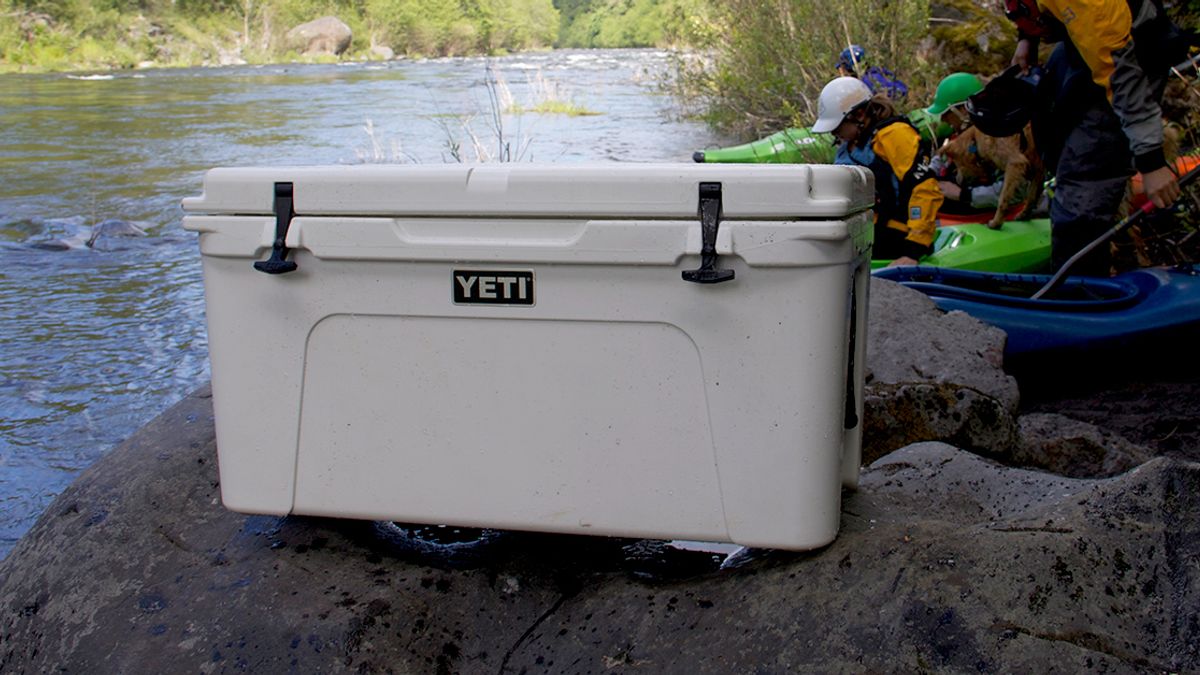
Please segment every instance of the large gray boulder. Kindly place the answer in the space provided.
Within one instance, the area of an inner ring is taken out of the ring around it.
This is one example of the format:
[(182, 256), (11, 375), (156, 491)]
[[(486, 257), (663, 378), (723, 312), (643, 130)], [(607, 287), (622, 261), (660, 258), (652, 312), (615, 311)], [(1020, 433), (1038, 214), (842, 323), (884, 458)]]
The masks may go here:
[(863, 452), (865, 464), (896, 449), (915, 442), (938, 440), (976, 451), (1001, 455), (1011, 452), (1019, 438), (1016, 421), (1019, 393), (1016, 380), (1003, 371), (1004, 332), (960, 312), (942, 312), (926, 295), (885, 279), (872, 278), (870, 292)]
[[(910, 446), (873, 464), (843, 506), (842, 533), (830, 547), (811, 553), (750, 552), (727, 570), (630, 561), (663, 549), (612, 539), (502, 533), (469, 550), (423, 545), (383, 523), (235, 515), (219, 505), (210, 399), (198, 391), (95, 464), (55, 501), (0, 566), (0, 671), (7, 672), (640, 672), (702, 673), (828, 671), (1182, 672), (1200, 669), (1200, 472), (1198, 464), (1161, 458), (1110, 479), (1072, 479), (999, 465), (938, 442)], [(400, 489), (422, 476), (395, 476)]]
[(335, 16), (327, 16), (296, 26), (286, 33), (285, 42), (289, 48), (310, 55), (340, 55), (348, 49), (352, 40), (352, 32), (349, 26)]

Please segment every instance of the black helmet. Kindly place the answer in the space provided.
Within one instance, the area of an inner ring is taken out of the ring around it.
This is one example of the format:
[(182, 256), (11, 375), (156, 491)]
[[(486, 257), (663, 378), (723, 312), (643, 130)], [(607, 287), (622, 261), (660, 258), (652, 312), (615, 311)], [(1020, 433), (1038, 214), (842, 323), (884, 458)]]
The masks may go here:
[(1028, 80), (1020, 77), (1020, 66), (1012, 66), (994, 78), (979, 92), (969, 97), (966, 102), (966, 109), (973, 124), (986, 135), (997, 137), (1005, 137), (1019, 134), (1032, 117), (1036, 88), (1034, 84)]

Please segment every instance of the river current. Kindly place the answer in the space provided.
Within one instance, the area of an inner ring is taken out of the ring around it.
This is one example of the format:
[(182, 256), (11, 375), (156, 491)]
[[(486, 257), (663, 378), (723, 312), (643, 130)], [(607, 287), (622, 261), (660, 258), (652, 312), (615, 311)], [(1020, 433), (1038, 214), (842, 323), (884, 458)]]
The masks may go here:
[[(681, 120), (655, 86), (668, 64), (666, 53), (642, 50), (597, 50), (363, 64), (244, 66), (223, 68), (0, 77), (0, 558), (4, 557), (47, 505), (87, 466), (209, 377), (203, 290), (196, 236), (181, 229), (180, 199), (200, 193), (203, 171), (214, 166), (310, 165), (373, 162), (430, 163), (509, 160), (544, 162), (688, 162), (692, 152), (717, 141), (702, 124)], [(562, 101), (594, 115), (494, 111), (532, 109), (548, 101)]]

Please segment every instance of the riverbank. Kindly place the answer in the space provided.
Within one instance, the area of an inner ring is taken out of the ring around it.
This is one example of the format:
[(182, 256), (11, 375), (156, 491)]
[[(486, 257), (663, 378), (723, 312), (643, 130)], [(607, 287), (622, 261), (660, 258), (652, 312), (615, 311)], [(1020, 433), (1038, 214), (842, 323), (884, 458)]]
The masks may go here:
[[(285, 33), (266, 26), (262, 35), (253, 35), (234, 15), (169, 13), (151, 18), (143, 15), (80, 16), (56, 19), (48, 15), (28, 12), (16, 14), (16, 31), (0, 29), (0, 73), (38, 73), (140, 70), (154, 68), (185, 68), (242, 65), (293, 64), (386, 61), (396, 57), (396, 51), (360, 37), (341, 52), (304, 53), (288, 46)], [(465, 44), (430, 44), (400, 57), (479, 55), (487, 51)], [(547, 48), (539, 43), (519, 46), (533, 50)], [(496, 54), (505, 54), (510, 48), (502, 47), (491, 51)]]
[[(451, 8), (436, 0), (409, 0), (384, 3), (335, 0), (324, 5), (319, 14), (310, 4), (293, 0), (212, 3), (189, 0), (167, 3), (112, 0), (99, 8), (90, 3), (59, 3), (34, 10), (12, 0), (0, 0), (0, 72), (67, 72), (145, 68), (218, 66), (222, 65), (387, 60), (396, 55), (412, 58), (486, 55), (495, 56), (554, 48), (634, 48), (662, 46), (676, 39), (677, 25), (685, 19), (701, 22), (704, 8), (698, 0), (633, 0), (618, 4), (586, 0), (467, 0)], [(317, 54), (291, 34), (296, 27), (326, 15), (337, 19), (350, 36), (339, 48)]]

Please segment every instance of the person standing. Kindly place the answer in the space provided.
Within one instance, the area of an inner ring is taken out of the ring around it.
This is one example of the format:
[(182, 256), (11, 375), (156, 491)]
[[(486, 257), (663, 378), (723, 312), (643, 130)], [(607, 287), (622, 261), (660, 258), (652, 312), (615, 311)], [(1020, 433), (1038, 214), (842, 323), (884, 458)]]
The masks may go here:
[[(1177, 179), (1164, 157), (1161, 99), (1169, 69), (1184, 53), (1177, 50), (1180, 32), (1166, 15), (1159, 0), (1006, 0), (1007, 15), (1018, 25), (1019, 40), (1012, 62), (1026, 72), (1037, 63), (1037, 47), (1041, 40), (1057, 42), (1041, 77), (1034, 114), (1035, 139), (1048, 170), (1055, 175), (1056, 186), (1050, 212), (1052, 224), (1052, 259), (1056, 269), (1110, 228), (1116, 221), (1126, 184), (1135, 169), (1143, 174), (1146, 194), (1156, 207), (1167, 207), (1181, 195)], [(1107, 277), (1111, 260), (1107, 246), (1099, 246), (1073, 266), (1072, 273)]]

